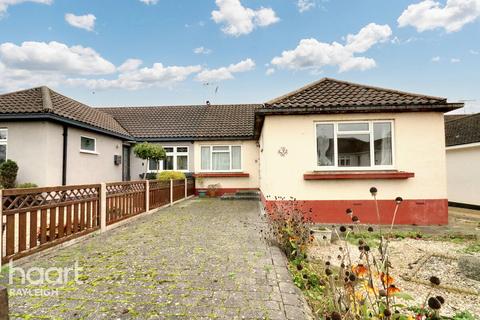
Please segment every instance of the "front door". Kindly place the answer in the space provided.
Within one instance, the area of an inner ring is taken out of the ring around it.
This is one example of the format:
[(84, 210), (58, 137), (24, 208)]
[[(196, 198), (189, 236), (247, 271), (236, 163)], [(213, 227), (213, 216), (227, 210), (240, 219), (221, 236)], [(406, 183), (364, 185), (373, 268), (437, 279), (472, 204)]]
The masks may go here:
[(125, 146), (124, 144), (122, 154), (123, 161), (122, 162), (122, 180), (125, 181), (130, 181), (130, 146)]

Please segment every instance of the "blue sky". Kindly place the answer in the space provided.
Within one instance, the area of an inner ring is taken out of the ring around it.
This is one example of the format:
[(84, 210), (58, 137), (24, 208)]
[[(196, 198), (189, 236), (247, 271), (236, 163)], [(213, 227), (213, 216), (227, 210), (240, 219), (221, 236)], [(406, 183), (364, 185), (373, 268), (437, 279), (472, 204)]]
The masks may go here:
[(382, 0), (349, 1), (345, 0), (206, 0), (200, 1), (188, 0), (82, 0), (0, 0), (0, 91), (5, 92), (45, 84), (67, 95), (92, 105), (144, 105), (199, 104), (207, 100), (217, 103), (241, 103), (264, 102), (325, 76), (346, 80), (402, 90), (447, 97), (450, 101), (469, 100), (467, 111), (480, 111), (480, 0), (452, 0), (435, 2), (431, 0), (388, 1)]

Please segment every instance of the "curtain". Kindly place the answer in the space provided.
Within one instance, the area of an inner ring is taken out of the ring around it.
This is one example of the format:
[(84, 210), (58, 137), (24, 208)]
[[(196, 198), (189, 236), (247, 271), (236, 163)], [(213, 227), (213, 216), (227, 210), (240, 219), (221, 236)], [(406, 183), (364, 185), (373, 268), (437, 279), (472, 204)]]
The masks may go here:
[(239, 146), (233, 146), (231, 147), (232, 157), (232, 170), (240, 170), (241, 168), (241, 147)]
[(392, 146), (391, 123), (375, 123), (374, 127), (375, 145), (375, 165), (392, 165)]
[(330, 166), (332, 165), (332, 161), (326, 156), (326, 154), (330, 146), (330, 139), (324, 136), (321, 136), (317, 137), (317, 146), (318, 160), (318, 164), (321, 166)]
[(210, 170), (210, 147), (206, 146), (208, 147), (201, 147), (201, 170)]
[(230, 170), (230, 153), (228, 152), (214, 152), (216, 153), (212, 153), (212, 170), (220, 171), (223, 170)]

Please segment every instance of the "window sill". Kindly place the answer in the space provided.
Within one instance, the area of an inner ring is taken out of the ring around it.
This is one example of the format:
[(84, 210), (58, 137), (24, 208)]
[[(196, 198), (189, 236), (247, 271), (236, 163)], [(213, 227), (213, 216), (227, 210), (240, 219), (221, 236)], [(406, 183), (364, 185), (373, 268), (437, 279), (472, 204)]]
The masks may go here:
[(416, 175), (412, 172), (394, 171), (331, 171), (329, 172), (309, 172), (304, 174), (304, 180), (346, 180), (369, 179), (405, 179), (412, 178)]
[(222, 177), (249, 177), (249, 173), (239, 172), (207, 172), (205, 173), (196, 173), (192, 176), (197, 177), (205, 178)]
[(97, 152), (84, 150), (80, 150), (80, 153), (89, 154), (95, 155), (99, 155), (99, 153)]

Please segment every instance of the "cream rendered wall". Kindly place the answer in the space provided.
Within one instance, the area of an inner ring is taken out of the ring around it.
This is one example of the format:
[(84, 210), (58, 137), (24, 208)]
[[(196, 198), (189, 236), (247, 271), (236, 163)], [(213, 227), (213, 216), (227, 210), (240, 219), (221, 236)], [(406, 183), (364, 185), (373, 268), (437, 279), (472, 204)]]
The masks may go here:
[(62, 126), (43, 121), (38, 122), (0, 122), (0, 128), (8, 128), (7, 158), (16, 161), (19, 167), (17, 179), (18, 183), (32, 182), (40, 186), (57, 185), (61, 184), (62, 142)]
[[(131, 163), (130, 167), (131, 173), (131, 180), (137, 180), (141, 179), (139, 174), (144, 174), (145, 170), (146, 161), (139, 158), (134, 155), (133, 150), (134, 145), (132, 145), (131, 150), (130, 159)], [(189, 172), (194, 172), (194, 147), (191, 141), (184, 142), (180, 141), (181, 142), (161, 142), (155, 143), (165, 147), (173, 146), (184, 147), (188, 147), (189, 153)]]
[(245, 173), (249, 173), (249, 177), (230, 177), (208, 178), (204, 178), (200, 185), (197, 181), (196, 188), (205, 188), (211, 184), (219, 184), (221, 188), (238, 188), (255, 189), (259, 188), (259, 149), (257, 146), (256, 141), (252, 140), (233, 140), (231, 141), (198, 141), (194, 142), (194, 153), (195, 173), (201, 173), (201, 146), (228, 145), (237, 145), (241, 146), (241, 154), (242, 158), (241, 160), (242, 168), (241, 172)]
[(448, 200), (454, 202), (467, 204), (480, 205), (480, 145), (472, 147), (452, 148), (447, 148), (446, 155), (448, 191)]
[[(410, 199), (446, 199), (446, 177), (444, 127), (443, 113), (426, 113), (347, 114), (323, 115), (304, 115), (266, 116), (263, 127), (260, 157), (262, 175), (260, 188), (265, 196), (279, 196), (294, 197), (300, 200), (351, 200), (371, 199), (369, 188), (375, 185), (379, 190), (378, 198), (383, 199), (391, 199), (398, 196)], [(344, 121), (348, 120), (394, 120), (394, 142), (395, 152), (394, 156), (396, 169), (400, 171), (414, 172), (416, 177), (404, 180), (321, 180), (305, 181), (302, 174), (314, 171), (316, 162), (315, 121)], [(285, 147), (289, 152), (283, 158), (278, 152), (281, 147)]]
[[(101, 134), (94, 133), (90, 131), (70, 127), (68, 131), (67, 176), (67, 185), (107, 182), (122, 181), (122, 165), (114, 165), (114, 155), (122, 155), (122, 140)], [(96, 139), (96, 154), (81, 152), (80, 150), (81, 135)], [(62, 150), (62, 140), (57, 146)]]

